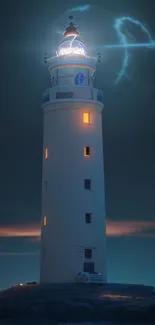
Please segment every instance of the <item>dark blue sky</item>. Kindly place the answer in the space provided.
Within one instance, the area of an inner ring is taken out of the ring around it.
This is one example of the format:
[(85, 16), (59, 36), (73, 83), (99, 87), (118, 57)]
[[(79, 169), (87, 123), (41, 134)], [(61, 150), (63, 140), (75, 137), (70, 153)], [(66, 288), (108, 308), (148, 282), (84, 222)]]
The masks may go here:
[[(41, 174), (42, 152), (42, 121), (41, 98), (42, 92), (49, 85), (47, 67), (43, 65), (43, 54), (54, 44), (58, 38), (50, 39), (50, 29), (56, 18), (62, 15), (62, 23), (61, 30), (67, 22), (63, 20), (63, 13), (69, 8), (85, 4), (84, 2), (66, 2), (60, 6), (60, 0), (55, 4), (48, 0), (43, 1), (33, 0), (29, 2), (8, 0), (1, 6), (0, 17), (0, 36), (1, 40), (0, 55), (1, 86), (0, 91), (1, 104), (0, 109), (0, 146), (1, 150), (0, 171), (0, 287), (6, 287), (14, 283), (37, 280), (39, 276), (39, 231), (41, 215)], [(155, 243), (155, 153), (154, 149), (155, 135), (154, 125), (155, 121), (155, 51), (137, 50), (131, 52), (129, 72), (130, 80), (124, 80), (114, 87), (112, 81), (120, 66), (122, 55), (114, 52), (98, 67), (97, 86), (104, 89), (105, 105), (103, 116), (106, 201), (107, 219), (107, 253), (109, 281), (151, 284), (155, 285), (154, 275), (155, 269), (154, 249)], [(146, 24), (155, 39), (154, 1), (139, 1), (107, 1), (94, 2), (103, 14), (108, 11), (110, 19), (125, 16), (133, 16)], [(86, 33), (86, 37), (95, 48), (95, 42), (101, 43), (100, 39), (101, 31), (97, 29), (102, 25), (102, 19), (99, 26), (92, 15), (81, 14), (80, 21), (83, 28), (90, 24), (98, 36), (97, 40)], [(112, 37), (111, 31), (105, 28), (103, 18), (103, 27), (104, 33)], [(83, 39), (85, 39), (85, 30), (83, 30)], [(51, 35), (55, 34), (52, 29)]]

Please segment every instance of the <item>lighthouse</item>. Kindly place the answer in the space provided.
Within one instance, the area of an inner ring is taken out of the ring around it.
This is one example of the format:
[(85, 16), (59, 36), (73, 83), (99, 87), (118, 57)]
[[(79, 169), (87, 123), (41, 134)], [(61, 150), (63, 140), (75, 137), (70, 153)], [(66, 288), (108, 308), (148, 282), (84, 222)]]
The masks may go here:
[(94, 83), (97, 59), (89, 55), (87, 47), (81, 39), (79, 31), (77, 27), (73, 22), (73, 17), (69, 16), (70, 21), (64, 32), (63, 38), (57, 49), (56, 56), (51, 58), (45, 58), (50, 76), (50, 88), (45, 91), (43, 95), (43, 156), (42, 179), (42, 207), (41, 230), (41, 250), (40, 273), (40, 283), (73, 283), (78, 272), (98, 272), (102, 273), (105, 283), (107, 278), (106, 269), (106, 233), (105, 210), (104, 174), (103, 151), (102, 117), (103, 105), (103, 93), (94, 87)]

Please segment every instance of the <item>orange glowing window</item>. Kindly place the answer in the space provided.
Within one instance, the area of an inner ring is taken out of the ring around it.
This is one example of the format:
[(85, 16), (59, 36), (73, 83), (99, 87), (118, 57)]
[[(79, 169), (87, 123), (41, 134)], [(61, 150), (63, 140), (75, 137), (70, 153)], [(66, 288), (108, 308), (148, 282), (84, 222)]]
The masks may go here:
[(48, 159), (48, 148), (45, 148), (45, 159)]
[(83, 123), (90, 124), (90, 113), (83, 113)]
[(43, 218), (43, 226), (46, 226), (47, 224), (47, 217), (45, 215)]
[(84, 156), (86, 157), (90, 157), (90, 148), (91, 147), (87, 146), (85, 147), (84, 148)]

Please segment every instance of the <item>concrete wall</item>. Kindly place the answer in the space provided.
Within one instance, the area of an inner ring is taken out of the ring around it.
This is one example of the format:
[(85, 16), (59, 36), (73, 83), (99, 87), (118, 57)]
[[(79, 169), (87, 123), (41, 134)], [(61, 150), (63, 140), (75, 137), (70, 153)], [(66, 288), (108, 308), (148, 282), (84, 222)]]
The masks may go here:
[[(42, 216), (47, 215), (47, 227), (42, 227), (41, 244), (41, 275), (40, 280), (42, 283), (51, 282), (74, 282), (75, 276), (78, 272), (83, 270), (84, 259), (84, 248), (92, 248), (93, 252), (92, 261), (95, 262), (95, 271), (102, 272), (106, 279), (106, 258), (105, 235), (105, 212), (104, 189), (103, 152), (102, 121), (102, 104), (91, 102), (68, 102), (63, 100), (55, 103), (49, 103), (44, 106), (44, 141), (43, 146), (48, 148), (49, 156), (46, 160), (43, 158), (42, 201)], [(83, 124), (83, 113), (88, 111), (91, 112), (91, 124)], [(92, 190), (84, 190), (84, 179), (92, 179)], [(84, 146), (91, 146), (91, 158), (84, 157)], [(85, 223), (85, 213), (92, 212), (92, 224)]]

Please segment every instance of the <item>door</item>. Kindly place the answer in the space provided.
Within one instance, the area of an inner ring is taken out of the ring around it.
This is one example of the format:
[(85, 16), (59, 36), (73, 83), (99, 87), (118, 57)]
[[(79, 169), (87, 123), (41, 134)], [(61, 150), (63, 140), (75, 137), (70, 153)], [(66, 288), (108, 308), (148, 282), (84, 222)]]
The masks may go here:
[(93, 273), (95, 268), (95, 264), (92, 262), (85, 262), (83, 266), (83, 270), (84, 272), (88, 272)]

